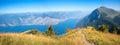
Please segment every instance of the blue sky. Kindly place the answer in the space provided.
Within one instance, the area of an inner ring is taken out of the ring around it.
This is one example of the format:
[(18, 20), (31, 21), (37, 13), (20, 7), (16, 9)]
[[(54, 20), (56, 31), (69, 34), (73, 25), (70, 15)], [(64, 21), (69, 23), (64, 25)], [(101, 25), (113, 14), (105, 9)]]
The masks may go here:
[(39, 12), (54, 11), (91, 11), (101, 6), (103, 6), (117, 10), (120, 10), (120, 0), (0, 0), (0, 13), (14, 13), (29, 12)]

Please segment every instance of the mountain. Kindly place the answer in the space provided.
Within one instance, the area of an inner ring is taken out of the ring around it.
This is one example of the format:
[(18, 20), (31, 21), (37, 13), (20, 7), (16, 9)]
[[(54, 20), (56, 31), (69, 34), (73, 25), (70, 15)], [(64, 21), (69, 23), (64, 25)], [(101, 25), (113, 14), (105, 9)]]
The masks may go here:
[(0, 21), (0, 26), (14, 26), (27, 25), (47, 25), (51, 24), (55, 25), (70, 19), (79, 19), (77, 18), (82, 17), (80, 16), (84, 14), (80, 11), (74, 11), (64, 12), (60, 11), (62, 12), (48, 12), (34, 13), (16, 13), (4, 14), (0, 14), (0, 19), (1, 23)]
[(119, 33), (120, 33), (120, 29), (119, 31), (120, 25), (120, 19), (119, 21), (120, 17), (120, 12), (117, 11), (109, 8), (104, 7), (100, 7), (100, 8), (95, 9), (92, 13), (85, 17), (77, 23), (76, 27), (80, 27), (93, 26), (96, 28), (100, 27), (99, 26), (99, 25), (104, 24), (109, 26), (109, 30), (110, 32), (115, 28), (117, 28)]

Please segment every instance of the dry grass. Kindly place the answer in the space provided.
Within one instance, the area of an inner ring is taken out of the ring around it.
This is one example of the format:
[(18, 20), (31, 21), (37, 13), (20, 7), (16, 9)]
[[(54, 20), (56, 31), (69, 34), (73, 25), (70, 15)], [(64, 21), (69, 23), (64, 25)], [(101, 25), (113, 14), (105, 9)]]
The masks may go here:
[(105, 33), (97, 31), (92, 29), (92, 27), (89, 27), (82, 29), (82, 32), (85, 34), (88, 41), (95, 44), (96, 45), (120, 45), (120, 36), (115, 34)]
[(104, 33), (97, 31), (91, 27), (87, 27), (87, 28), (78, 29), (74, 29), (61, 36), (54, 37), (46, 36), (42, 34), (36, 35), (27, 34), (21, 33), (6, 33), (0, 34), (0, 45), (86, 45), (85, 41), (83, 41), (83, 38), (81, 32), (80, 34), (80, 30), (82, 30), (82, 33), (86, 35), (85, 36), (88, 42), (89, 40), (90, 43), (94, 43), (96, 45), (120, 45), (120, 36), (118, 35), (106, 33)]
[(38, 36), (26, 34), (18, 34), (8, 33), (6, 34), (0, 34), (0, 45), (44, 45), (53, 44), (57, 41), (53, 39), (54, 38), (43, 36), (44, 35)]
[(77, 33), (79, 32), (76, 30), (73, 31), (70, 31), (70, 32), (64, 35), (57, 37), (51, 37), (40, 34), (41, 35), (37, 35), (25, 34), (21, 33), (23, 34), (17, 33), (10, 33), (0, 34), (0, 45), (86, 45), (82, 40), (81, 35)]
[[(84, 41), (82, 40), (82, 36), (79, 32), (79, 30), (75, 29), (73, 30), (72, 30), (69, 32), (59, 37), (59, 40), (62, 45), (86, 45)], [(67, 43), (64, 43), (65, 42)]]

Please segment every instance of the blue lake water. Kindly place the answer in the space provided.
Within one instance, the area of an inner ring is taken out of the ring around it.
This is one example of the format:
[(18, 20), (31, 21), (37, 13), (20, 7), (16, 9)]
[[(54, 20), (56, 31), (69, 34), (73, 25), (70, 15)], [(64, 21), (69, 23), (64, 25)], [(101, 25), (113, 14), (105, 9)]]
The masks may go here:
[[(12, 26), (0, 27), (0, 32), (3, 33), (11, 32), (9, 33), (14, 32), (23, 32), (27, 30), (34, 29), (36, 29), (40, 31), (41, 32), (45, 32), (47, 30), (48, 26), (49, 25), (30, 25), (28, 26)], [(53, 30), (58, 33), (56, 34), (59, 35), (64, 34), (67, 28), (72, 29), (74, 28), (78, 20), (79, 19), (70, 19), (68, 20), (63, 22), (56, 25), (53, 25)]]

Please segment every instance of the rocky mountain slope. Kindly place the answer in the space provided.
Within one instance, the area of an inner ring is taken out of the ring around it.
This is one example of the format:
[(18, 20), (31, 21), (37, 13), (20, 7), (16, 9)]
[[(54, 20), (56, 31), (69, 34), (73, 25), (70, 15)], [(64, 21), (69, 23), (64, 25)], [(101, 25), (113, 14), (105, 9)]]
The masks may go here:
[(92, 26), (96, 28), (100, 27), (98, 26), (104, 24), (109, 26), (109, 31), (112, 31), (115, 27), (120, 34), (120, 29), (119, 31), (120, 27), (120, 19), (119, 21), (120, 17), (120, 12), (116, 11), (116, 10), (104, 7), (100, 7), (100, 8), (95, 9), (92, 13), (81, 20), (77, 23), (76, 27), (81, 27)]

